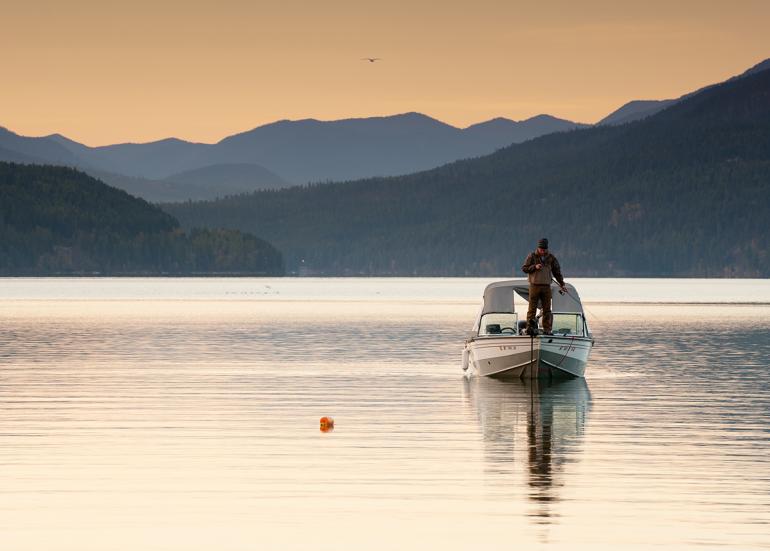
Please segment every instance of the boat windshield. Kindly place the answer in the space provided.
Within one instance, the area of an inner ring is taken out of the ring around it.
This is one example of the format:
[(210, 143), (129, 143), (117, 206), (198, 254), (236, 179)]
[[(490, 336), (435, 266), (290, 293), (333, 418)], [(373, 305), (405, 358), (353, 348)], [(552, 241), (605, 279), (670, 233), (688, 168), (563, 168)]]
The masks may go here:
[(492, 335), (513, 335), (517, 334), (517, 327), (518, 317), (516, 313), (489, 313), (482, 316), (480, 321), (479, 332), (479, 336)]
[(553, 328), (552, 330), (554, 334), (560, 334), (570, 336), (584, 336), (584, 323), (583, 318), (580, 314), (566, 313), (553, 313)]

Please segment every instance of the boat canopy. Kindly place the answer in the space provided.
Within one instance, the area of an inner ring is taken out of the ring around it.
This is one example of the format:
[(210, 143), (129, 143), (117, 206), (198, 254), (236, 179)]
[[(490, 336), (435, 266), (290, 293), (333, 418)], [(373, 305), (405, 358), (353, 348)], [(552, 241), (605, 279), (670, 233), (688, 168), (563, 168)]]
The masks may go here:
[[(484, 293), (482, 310), (479, 317), (487, 313), (515, 313), (513, 297), (514, 292), (528, 302), (529, 280), (521, 278), (490, 283), (485, 289)], [(559, 293), (559, 287), (556, 283), (552, 283), (552, 311), (556, 312), (584, 314), (579, 295), (573, 286), (568, 283), (564, 284), (567, 292), (563, 294)]]

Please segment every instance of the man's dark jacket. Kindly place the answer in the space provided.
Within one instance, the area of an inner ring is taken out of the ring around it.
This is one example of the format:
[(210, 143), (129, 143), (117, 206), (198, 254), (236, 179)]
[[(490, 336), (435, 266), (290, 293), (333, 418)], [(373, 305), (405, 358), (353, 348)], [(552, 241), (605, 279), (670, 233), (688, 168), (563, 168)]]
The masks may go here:
[[(558, 261), (554, 255), (546, 253), (543, 259), (536, 251), (532, 251), (527, 257), (522, 268), (523, 272), (528, 274), (528, 280), (530, 284), (541, 285), (550, 285), (553, 276), (559, 284), (563, 286), (564, 282)], [(535, 267), (539, 263), (544, 264), (540, 270), (536, 270)]]

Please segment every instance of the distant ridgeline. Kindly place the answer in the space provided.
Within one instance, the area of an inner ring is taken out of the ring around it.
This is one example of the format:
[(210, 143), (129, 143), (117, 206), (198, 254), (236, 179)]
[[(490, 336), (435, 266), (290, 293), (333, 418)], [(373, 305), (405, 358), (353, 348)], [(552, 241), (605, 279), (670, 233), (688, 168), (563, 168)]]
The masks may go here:
[(269, 243), (238, 231), (217, 229), (192, 230), (188, 235), (183, 232), (174, 218), (156, 207), (109, 186), (77, 170), (61, 167), (0, 163), (0, 275), (113, 274), (153, 274), (236, 273), (278, 275), (283, 273), (282, 255)]
[(402, 177), (380, 178), (262, 192), (214, 201), (163, 206), (186, 226), (230, 227), (265, 237), (285, 252), (288, 269), (327, 274), (444, 275), (507, 275), (519, 272), (524, 257), (540, 236), (548, 236), (567, 276), (657, 276), (770, 277), (770, 69), (703, 90), (646, 119), (618, 126), (605, 126), (548, 135), (489, 155)]

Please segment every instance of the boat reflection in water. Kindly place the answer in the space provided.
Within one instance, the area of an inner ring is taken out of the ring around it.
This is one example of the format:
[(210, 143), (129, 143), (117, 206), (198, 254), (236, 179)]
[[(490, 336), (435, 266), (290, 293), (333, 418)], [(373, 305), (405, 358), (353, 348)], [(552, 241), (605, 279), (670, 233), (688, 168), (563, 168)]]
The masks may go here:
[[(534, 505), (531, 515), (540, 523), (549, 524), (554, 516), (553, 504), (559, 501), (567, 466), (577, 460), (591, 404), (591, 397), (585, 378), (563, 380), (500, 380), (483, 377), (474, 377), (464, 382), (467, 396), (478, 417), (483, 436), (487, 471), (498, 476), (506, 474), (496, 484), (517, 486), (515, 475), (523, 470), (528, 497)], [(510, 490), (516, 494), (517, 487)]]

